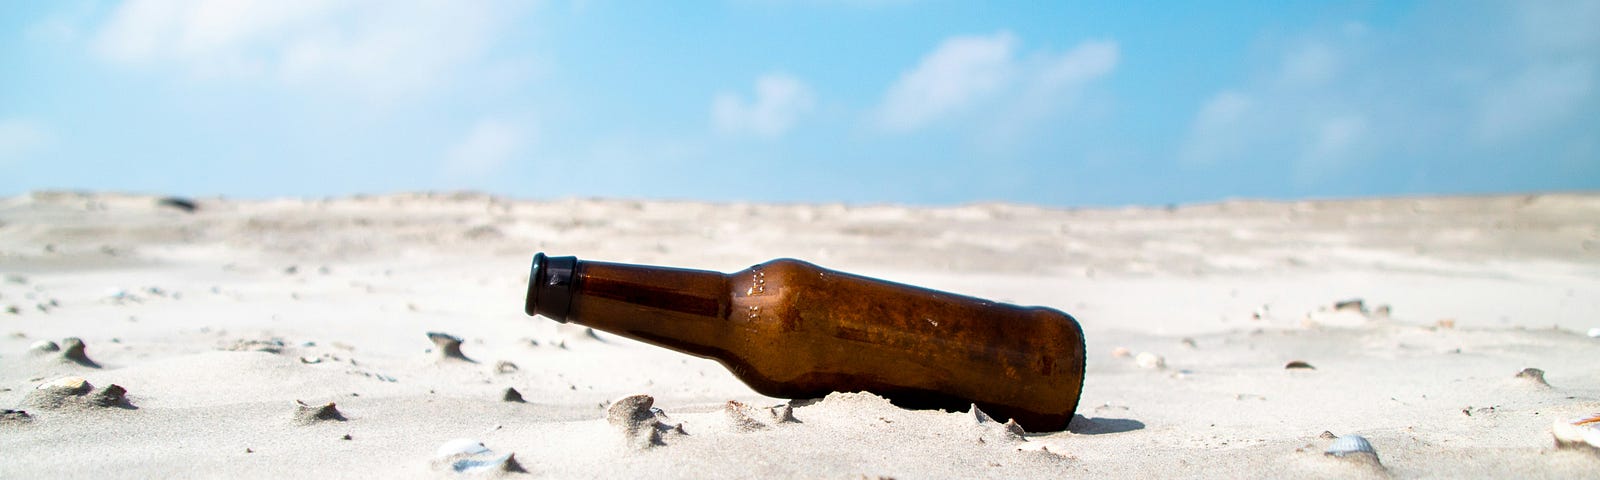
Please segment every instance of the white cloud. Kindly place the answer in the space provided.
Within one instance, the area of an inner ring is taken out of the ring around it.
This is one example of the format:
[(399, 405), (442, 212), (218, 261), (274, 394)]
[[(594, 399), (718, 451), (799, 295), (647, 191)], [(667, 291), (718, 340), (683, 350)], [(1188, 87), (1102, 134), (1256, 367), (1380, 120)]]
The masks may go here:
[(44, 128), (35, 122), (14, 118), (9, 119), (0, 119), (0, 163), (5, 163), (12, 160), (21, 159), (50, 147), (54, 142), (53, 136)]
[(480, 177), (497, 171), (516, 156), (530, 141), (529, 129), (518, 125), (498, 120), (486, 119), (477, 123), (462, 140), (448, 150), (445, 156), (445, 170), (447, 174), (459, 177)]
[(805, 83), (789, 74), (774, 73), (760, 76), (756, 81), (754, 99), (748, 102), (735, 93), (723, 92), (714, 97), (711, 107), (713, 125), (720, 131), (730, 133), (751, 133), (763, 137), (772, 138), (780, 136), (792, 128), (800, 117), (813, 109), (815, 105), (815, 95)]
[(997, 124), (1011, 124), (1033, 120), (1071, 101), (1073, 96), (1087, 84), (1111, 73), (1120, 59), (1117, 43), (1109, 41), (1085, 42), (1064, 53), (1052, 54), (1041, 52), (1022, 57), (1018, 51), (1018, 39), (1011, 33), (1002, 31), (989, 36), (960, 36), (947, 39), (902, 76), (890, 87), (876, 113), (876, 124), (884, 130), (897, 131), (916, 130), (946, 119), (989, 107), (999, 106)]
[(1104, 76), (1112, 72), (1119, 60), (1120, 54), (1117, 43), (1109, 41), (1089, 41), (1081, 44), (1069, 51), (1055, 58), (1047, 59), (1046, 66), (1039, 76), (1039, 81), (1042, 86), (1049, 89), (1070, 88)]
[(175, 66), (197, 77), (263, 78), (298, 86), (329, 87), (379, 100), (393, 99), (422, 92), (438, 86), (480, 62), (512, 9), (493, 0), (468, 2), (351, 0), (322, 2), (267, 0), (132, 0), (118, 6), (94, 36), (94, 49), (108, 60), (131, 66)]
[(903, 75), (890, 88), (878, 115), (879, 124), (886, 129), (900, 131), (917, 129), (972, 103), (980, 97), (990, 94), (1012, 80), (1014, 65), (1015, 36), (1006, 31), (987, 36), (959, 36), (945, 40), (931, 53), (922, 58), (917, 66)]

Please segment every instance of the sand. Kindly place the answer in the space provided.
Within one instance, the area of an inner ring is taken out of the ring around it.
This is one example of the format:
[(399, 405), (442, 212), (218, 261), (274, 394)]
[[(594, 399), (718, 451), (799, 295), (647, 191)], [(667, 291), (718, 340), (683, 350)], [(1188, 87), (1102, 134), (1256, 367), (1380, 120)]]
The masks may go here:
[[(1600, 476), (1600, 454), (1581, 448), (1556, 448), (1551, 422), (1600, 412), (1600, 342), (1586, 333), (1600, 324), (1600, 194), (1580, 194), (1282, 202), (1237, 201), (1165, 208), (1060, 209), (998, 203), (943, 208), (606, 200), (518, 201), (478, 194), (417, 194), (256, 201), (198, 198), (193, 213), (139, 194), (40, 192), (0, 201), (0, 407), (27, 411), (0, 416), (0, 478), (438, 478), (442, 477), (665, 478), (1425, 477), (1571, 478)], [(716, 363), (522, 314), (528, 260), (536, 253), (731, 271), (775, 257), (795, 257), (833, 268), (1015, 303), (1053, 306), (1075, 315), (1087, 333), (1088, 373), (1078, 416), (1068, 431), (1023, 434), (974, 412), (906, 411), (870, 394), (845, 392), (793, 402), (756, 395)], [(1376, 462), (1323, 454), (1339, 435), (1362, 435), (1376, 451)], [(77, 376), (89, 389), (80, 395), (38, 387), (64, 378)], [(66, 356), (71, 337), (82, 341), (84, 362)], [(96, 400), (113, 385), (126, 391), (119, 402)], [(1543, 382), (1519, 371), (1541, 369)]]

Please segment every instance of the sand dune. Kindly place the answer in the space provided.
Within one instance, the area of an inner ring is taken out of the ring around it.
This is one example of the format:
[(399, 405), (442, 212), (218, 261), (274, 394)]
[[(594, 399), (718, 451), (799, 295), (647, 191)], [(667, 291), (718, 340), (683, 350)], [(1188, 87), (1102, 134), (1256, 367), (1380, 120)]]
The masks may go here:
[[(432, 478), (461, 476), (457, 468), (508, 477), (824, 478), (1195, 477), (1593, 477), (1600, 457), (1589, 448), (1557, 448), (1551, 423), (1600, 412), (1600, 339), (1588, 334), (1600, 321), (1600, 195), (1582, 194), (1283, 202), (1238, 201), (1166, 208), (1058, 209), (999, 203), (940, 208), (606, 200), (518, 201), (471, 193), (248, 201), (201, 198), (191, 213), (139, 194), (43, 192), (0, 200), (0, 407), (15, 410), (0, 418), (0, 477)], [(1010, 302), (1054, 306), (1078, 317), (1087, 335), (1090, 361), (1079, 416), (1066, 432), (1020, 434), (977, 413), (902, 410), (871, 394), (845, 393), (795, 402), (757, 396), (716, 363), (521, 314), (528, 260), (536, 250), (591, 259), (732, 271), (775, 257), (795, 257), (838, 269)], [(1375, 462), (1323, 453), (1341, 435), (1361, 435), (1376, 451)], [(76, 377), (92, 388), (53, 404), (40, 402), (40, 385)], [(461, 359), (442, 356), (429, 331), (460, 338)], [(101, 407), (91, 397), (115, 385), (126, 390), (123, 404)], [(309, 418), (301, 410), (331, 403), (339, 418)], [(65, 356), (74, 337), (88, 363)], [(511, 387), (525, 402), (505, 401)]]

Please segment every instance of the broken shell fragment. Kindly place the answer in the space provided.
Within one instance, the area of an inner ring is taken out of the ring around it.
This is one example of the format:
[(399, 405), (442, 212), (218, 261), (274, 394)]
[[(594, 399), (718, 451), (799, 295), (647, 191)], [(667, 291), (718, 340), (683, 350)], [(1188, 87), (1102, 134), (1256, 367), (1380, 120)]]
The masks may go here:
[(88, 393), (92, 387), (84, 378), (76, 376), (66, 376), (37, 386), (36, 390), (50, 391), (55, 393), (73, 395), (82, 395)]
[(61, 350), (58, 344), (52, 341), (46, 340), (42, 340), (30, 345), (29, 349), (30, 353), (37, 355), (41, 355), (53, 352), (57, 352)]
[(1162, 356), (1149, 352), (1142, 352), (1136, 357), (1135, 362), (1139, 367), (1149, 369), (1164, 369), (1166, 366), (1164, 358)]
[(1600, 454), (1600, 413), (1572, 420), (1556, 420), (1552, 426), (1552, 435), (1558, 448), (1571, 448), (1588, 449)]
[(525, 400), (521, 394), (515, 388), (507, 387), (502, 394), (502, 400), (507, 402), (520, 403), (525, 403)]
[(72, 363), (92, 368), (100, 368), (99, 364), (92, 360), (86, 355), (84, 342), (76, 337), (68, 337), (59, 343), (46, 340), (33, 343), (29, 348), (30, 354), (37, 356), (53, 356), (63, 363)]
[(999, 443), (1012, 443), (1024, 441), (1024, 429), (1012, 419), (1001, 423), (980, 409), (977, 405), (972, 404), (968, 413), (971, 420), (980, 428), (981, 434), (979, 438), (980, 443), (994, 442)]
[(0, 412), (0, 424), (13, 423), (23, 423), (33, 421), (32, 417), (25, 410), (5, 409)]
[(297, 423), (305, 425), (323, 421), (345, 421), (347, 420), (337, 408), (335, 403), (331, 402), (318, 406), (311, 405), (299, 400), (295, 401), (296, 408), (294, 414), (294, 418)]
[(788, 402), (771, 407), (768, 407), (767, 411), (774, 421), (774, 423), (801, 423), (793, 414), (793, 406)]
[(461, 348), (463, 341), (460, 337), (441, 332), (428, 332), (427, 336), (435, 344), (439, 361), (453, 360), (477, 363), (464, 355)]
[(436, 468), (467, 474), (476, 474), (494, 472), (525, 472), (526, 470), (515, 460), (514, 453), (497, 455), (478, 440), (462, 438), (449, 441), (439, 447), (436, 451), (434, 462)]
[(1326, 455), (1337, 457), (1358, 456), (1366, 456), (1370, 455), (1372, 460), (1377, 460), (1377, 453), (1368, 440), (1361, 436), (1357, 435), (1344, 435), (1336, 438), (1332, 443), (1325, 451)]
[(1515, 378), (1521, 379), (1529, 383), (1532, 383), (1539, 386), (1550, 387), (1544, 377), (1545, 373), (1542, 369), (1534, 368), (1526, 368), (1516, 374)]
[(770, 407), (758, 409), (737, 401), (729, 401), (724, 406), (723, 412), (730, 426), (739, 431), (752, 431), (765, 429), (786, 423), (801, 423), (793, 414), (793, 407), (789, 403), (785, 403)]
[(39, 385), (24, 398), (24, 404), (43, 409), (54, 409), (72, 406), (77, 407), (119, 407), (129, 409), (135, 408), (126, 399), (126, 388), (113, 384), (98, 389), (81, 377), (67, 376)]
[(1287, 369), (1308, 369), (1313, 370), (1316, 368), (1309, 363), (1299, 360), (1295, 360), (1287, 363), (1284, 368)]
[(681, 435), (686, 434), (681, 424), (671, 425), (664, 422), (665, 414), (658, 409), (653, 408), (654, 398), (648, 395), (639, 394), (621, 398), (613, 402), (607, 409), (607, 421), (621, 433), (626, 447), (634, 449), (642, 449), (665, 445), (664, 435), (669, 434)]
[(96, 391), (88, 397), (89, 402), (94, 405), (103, 407), (124, 406), (127, 404), (126, 396), (126, 389), (116, 384), (112, 384), (104, 388)]
[(730, 400), (724, 405), (723, 412), (730, 425), (735, 429), (741, 431), (753, 431), (768, 428), (768, 425), (753, 418), (753, 413), (751, 408), (747, 405), (737, 401)]

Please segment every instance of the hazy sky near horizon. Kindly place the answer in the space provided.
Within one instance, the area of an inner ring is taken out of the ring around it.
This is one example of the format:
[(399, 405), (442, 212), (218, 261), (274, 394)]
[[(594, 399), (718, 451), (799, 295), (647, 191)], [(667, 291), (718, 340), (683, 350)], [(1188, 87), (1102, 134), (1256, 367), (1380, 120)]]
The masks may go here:
[(739, 0), (716, 2), (537, 1), (67, 0), (5, 3), (0, 17), (0, 195), (39, 189), (82, 189), (241, 197), (320, 196), (419, 190), (480, 190), (521, 198), (591, 197), (935, 204), (992, 201), (1085, 205), (1188, 203), (1238, 197), (1293, 198), (1600, 189), (1600, 1), (1298, 2), (957, 2), (906, 0)]

